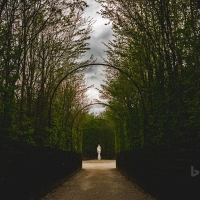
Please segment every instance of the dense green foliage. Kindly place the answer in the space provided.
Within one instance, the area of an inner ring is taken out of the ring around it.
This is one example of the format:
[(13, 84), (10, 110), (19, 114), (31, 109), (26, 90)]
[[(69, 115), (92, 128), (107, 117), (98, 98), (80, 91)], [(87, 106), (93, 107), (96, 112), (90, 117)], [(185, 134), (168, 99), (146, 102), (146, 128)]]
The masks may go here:
[[(8, 137), (13, 139), (30, 143), (37, 145), (46, 145), (63, 149), (70, 149), (72, 141), (71, 119), (73, 115), (83, 104), (88, 103), (85, 94), (86, 88), (83, 73), (79, 70), (79, 74), (72, 74), (65, 80), (61, 84), (55, 93), (51, 108), (50, 105), (50, 100), (54, 90), (62, 77), (74, 68), (81, 64), (76, 61), (88, 49), (88, 45), (87, 41), (91, 32), (92, 20), (83, 18), (83, 11), (87, 6), (86, 2), (79, 0), (75, 1), (69, 0), (25, 0), (21, 1), (11, 0), (2, 0), (0, 6), (0, 130), (1, 136)], [(52, 115), (48, 115), (51, 111)]]
[(96, 117), (92, 115), (88, 115), (88, 117), (82, 129), (83, 138), (83, 142), (82, 145), (83, 149), (82, 154), (83, 152), (83, 158), (94, 158), (92, 159), (97, 158), (97, 147), (99, 143), (101, 146), (101, 157), (105, 159), (110, 159), (115, 157), (115, 132), (112, 126), (109, 122), (104, 119), (103, 120), (100, 116)]
[[(200, 21), (200, 12), (197, 1), (190, 1), (160, 0), (156, 1), (146, 0), (95, 0), (102, 5), (101, 13), (104, 18), (108, 18), (112, 24), (114, 39), (107, 44), (107, 56), (106, 63), (120, 68), (125, 74), (111, 68), (105, 69), (106, 81), (102, 86), (101, 97), (108, 100), (108, 107), (100, 118), (87, 114), (88, 109), (82, 109), (89, 103), (86, 94), (87, 90), (82, 70), (77, 73), (70, 73), (74, 69), (82, 64), (89, 63), (92, 59), (79, 64), (77, 61), (89, 47), (87, 41), (91, 32), (92, 20), (83, 18), (83, 12), (87, 5), (83, 0), (26, 0), (22, 1), (8, 0), (3, 0), (0, 6), (0, 135), (37, 145), (45, 145), (62, 149), (81, 151), (95, 152), (98, 142), (109, 155), (113, 155), (114, 144), (117, 151), (135, 149), (153, 145), (165, 145), (174, 140), (191, 137), (198, 137), (200, 132), (200, 67)], [(70, 74), (67, 78), (60, 82), (65, 75)], [(129, 74), (132, 80), (124, 75)]]
[(134, 149), (152, 145), (164, 145), (171, 141), (189, 137), (198, 137), (200, 129), (200, 122), (199, 118), (200, 114), (200, 53), (199, 49), (200, 43), (200, 26), (199, 22), (200, 16), (200, 11), (198, 8), (197, 1), (190, 1), (160, 0), (156, 1), (146, 0), (118, 0), (114, 1), (106, 0), (96, 0), (104, 7), (101, 11), (102, 16), (109, 19), (112, 25), (115, 38), (106, 45), (108, 49), (106, 62), (120, 68), (130, 75), (137, 84), (138, 88), (124, 75), (110, 69), (106, 70), (107, 81), (103, 86), (102, 97), (108, 100), (111, 107), (108, 107), (105, 113), (106, 117), (113, 122), (117, 131), (117, 151)]

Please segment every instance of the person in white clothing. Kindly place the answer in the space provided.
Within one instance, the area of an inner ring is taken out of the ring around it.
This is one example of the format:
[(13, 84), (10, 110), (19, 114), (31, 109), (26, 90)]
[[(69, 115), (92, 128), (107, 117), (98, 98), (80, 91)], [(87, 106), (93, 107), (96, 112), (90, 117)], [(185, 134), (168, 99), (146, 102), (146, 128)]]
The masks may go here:
[(101, 160), (101, 154), (100, 156), (101, 151), (101, 147), (99, 143), (97, 148), (98, 158), (97, 156), (98, 160)]

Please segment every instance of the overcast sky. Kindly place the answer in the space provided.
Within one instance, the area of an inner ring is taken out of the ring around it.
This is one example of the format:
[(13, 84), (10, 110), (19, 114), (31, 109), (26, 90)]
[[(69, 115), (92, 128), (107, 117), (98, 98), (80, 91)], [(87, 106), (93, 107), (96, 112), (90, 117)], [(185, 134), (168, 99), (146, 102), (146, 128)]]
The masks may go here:
[[(108, 22), (108, 19), (103, 19), (100, 14), (95, 13), (101, 10), (101, 5), (94, 1), (96, 0), (85, 0), (89, 6), (90, 7), (86, 8), (84, 16), (88, 17), (89, 16), (95, 20), (93, 21), (96, 21), (93, 26), (93, 33), (91, 33), (91, 39), (87, 41), (91, 44), (90, 45), (91, 50), (88, 51), (82, 59), (85, 59), (90, 58), (91, 54), (97, 59), (96, 63), (103, 63), (103, 61), (100, 56), (105, 57), (106, 57), (104, 50), (106, 50), (106, 48), (102, 43), (102, 42), (106, 43), (113, 38), (112, 33), (111, 25), (104, 26), (106, 25), (104, 24)], [(100, 74), (102, 74), (102, 66), (95, 66), (91, 68), (92, 69), (86, 71), (85, 74), (87, 85), (91, 85), (95, 84), (93, 88), (89, 89), (88, 93), (90, 100), (99, 99), (99, 95), (98, 90), (94, 89), (96, 88), (100, 88), (100, 84), (101, 84), (104, 77)], [(100, 105), (94, 105), (93, 107), (92, 105), (90, 112), (97, 114), (105, 109)]]

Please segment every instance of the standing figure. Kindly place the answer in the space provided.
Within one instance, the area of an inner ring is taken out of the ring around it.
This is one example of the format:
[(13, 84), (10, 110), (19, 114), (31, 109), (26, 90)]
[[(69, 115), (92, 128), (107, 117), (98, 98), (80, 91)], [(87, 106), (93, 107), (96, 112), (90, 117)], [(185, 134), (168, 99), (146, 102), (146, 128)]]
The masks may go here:
[(101, 154), (100, 156), (101, 151), (101, 147), (99, 143), (97, 149), (98, 156), (98, 160), (101, 160)]

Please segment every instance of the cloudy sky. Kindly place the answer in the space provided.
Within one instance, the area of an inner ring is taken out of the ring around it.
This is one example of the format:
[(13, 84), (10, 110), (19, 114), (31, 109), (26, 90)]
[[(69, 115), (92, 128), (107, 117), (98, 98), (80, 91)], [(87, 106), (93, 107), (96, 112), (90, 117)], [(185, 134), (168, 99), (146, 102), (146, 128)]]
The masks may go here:
[[(90, 7), (86, 8), (84, 16), (93, 18), (94, 21), (96, 21), (93, 26), (93, 33), (90, 34), (91, 38), (89, 41), (91, 50), (87, 52), (83, 58), (81, 59), (86, 59), (90, 57), (92, 53), (94, 57), (94, 59), (97, 59), (95, 63), (103, 63), (103, 61), (100, 56), (105, 57), (106, 57), (104, 50), (106, 50), (106, 48), (102, 43), (102, 42), (106, 43), (113, 38), (112, 33), (111, 25), (104, 26), (106, 25), (104, 24), (108, 22), (108, 19), (103, 19), (100, 14), (95, 13), (101, 10), (101, 5), (94, 1), (96, 0), (85, 0), (89, 6)], [(87, 85), (91, 85), (95, 84), (93, 88), (89, 89), (88, 94), (91, 101), (94, 101), (94, 99), (99, 99), (99, 95), (98, 90), (94, 89), (96, 88), (100, 88), (100, 84), (101, 84), (104, 77), (102, 75), (102, 66), (95, 66), (91, 68), (92, 69), (86, 71), (85, 74)], [(100, 105), (94, 105), (93, 107), (92, 105), (90, 112), (97, 114), (105, 109)]]

